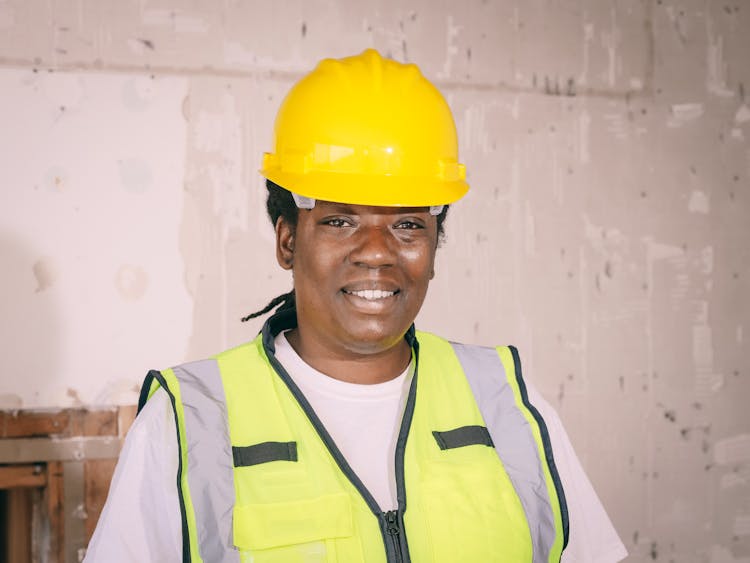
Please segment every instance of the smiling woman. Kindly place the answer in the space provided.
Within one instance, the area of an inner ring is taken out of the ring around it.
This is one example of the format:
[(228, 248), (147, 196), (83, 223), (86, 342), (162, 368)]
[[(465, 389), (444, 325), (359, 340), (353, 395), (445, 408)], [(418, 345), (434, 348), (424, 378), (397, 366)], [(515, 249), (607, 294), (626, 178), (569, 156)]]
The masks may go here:
[(403, 337), (421, 308), (433, 271), (437, 239), (436, 219), (424, 208), (379, 207), (318, 202), (314, 208), (301, 213), (296, 227), (282, 220), (276, 223), (278, 259), (283, 268), (293, 269), (298, 325), (288, 336), (290, 343), (311, 366), (334, 378), (361, 383), (376, 383), (393, 378), (405, 369), (411, 358), (410, 348)]
[(148, 374), (142, 390), (138, 416), (119, 462), (108, 501), (87, 555), (87, 561), (357, 562), (498, 562), (618, 561), (625, 551), (575, 457), (557, 417), (522, 378), (519, 355), (514, 347), (485, 348), (449, 342), (413, 327), (434, 273), (435, 257), (448, 207), (466, 192), (465, 169), (458, 161), (455, 124), (445, 101), (414, 65), (403, 65), (368, 52), (341, 60), (326, 60), (294, 87), (283, 103), (276, 121), (275, 152), (265, 154), (262, 174), (267, 178), (269, 216), (275, 228), (277, 263), (293, 273), (294, 289), (243, 320), (276, 310), (255, 340), (206, 360)]

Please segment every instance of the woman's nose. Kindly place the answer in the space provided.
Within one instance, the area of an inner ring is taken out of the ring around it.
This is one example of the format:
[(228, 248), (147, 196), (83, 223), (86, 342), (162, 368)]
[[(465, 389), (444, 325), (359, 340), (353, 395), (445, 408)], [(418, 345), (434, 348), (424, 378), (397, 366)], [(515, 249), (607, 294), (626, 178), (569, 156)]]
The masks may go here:
[(370, 227), (361, 227), (359, 232), (356, 235), (356, 243), (349, 256), (350, 261), (356, 265), (371, 268), (379, 268), (391, 266), (396, 263), (395, 241), (394, 236), (387, 227), (377, 226)]

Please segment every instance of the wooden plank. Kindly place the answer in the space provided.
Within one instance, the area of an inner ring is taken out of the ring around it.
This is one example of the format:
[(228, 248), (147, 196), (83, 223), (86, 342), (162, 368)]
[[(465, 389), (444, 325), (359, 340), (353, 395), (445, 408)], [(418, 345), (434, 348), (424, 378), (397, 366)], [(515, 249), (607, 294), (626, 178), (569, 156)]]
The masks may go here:
[(14, 464), (31, 463), (46, 461), (82, 461), (86, 459), (113, 459), (118, 457), (122, 444), (122, 439), (114, 436), (55, 438), (23, 438), (0, 440), (0, 463)]
[(82, 435), (87, 436), (118, 436), (118, 409), (114, 407), (106, 410), (98, 410), (82, 411), (83, 415), (82, 426)]
[(22, 488), (33, 487), (42, 487), (46, 486), (47, 478), (44, 465), (40, 464), (24, 464), (22, 465), (16, 465), (0, 466), (0, 489)]
[(49, 552), (47, 560), (50, 563), (63, 563), (65, 551), (64, 534), (65, 525), (64, 512), (64, 507), (63, 466), (62, 462), (49, 462), (47, 466), (48, 480), (48, 485), (46, 489), (46, 512), (49, 525)]
[(86, 546), (85, 535), (85, 520), (84, 465), (83, 461), (65, 461), (63, 465), (64, 511), (64, 563), (77, 563), (82, 560), (80, 556), (85, 550)]
[(7, 490), (8, 510), (9, 517), (7, 524), (7, 561), (15, 563), (31, 563), (31, 542), (32, 502), (31, 491), (26, 488), (16, 488)]
[(28, 539), (29, 553), (19, 551), (25, 543), (24, 534), (13, 532), (19, 540), (10, 559), (0, 552), (0, 559), (16, 562), (31, 561), (32, 555), (35, 562), (58, 563), (77, 559), (93, 533), (105, 502), (123, 438), (135, 418), (136, 410), (135, 405), (97, 410), (69, 409), (53, 411), (0, 411), (0, 462), (16, 463), (12, 466), (0, 466), (0, 489), (27, 491), (26, 495), (36, 495), (37, 501), (30, 509), (28, 518), (11, 518), (17, 522), (29, 522), (25, 535)]
[(32, 537), (31, 550), (31, 563), (49, 563), (48, 551), (49, 535), (50, 537), (48, 523), (46, 517), (45, 500), (46, 488), (33, 488), (29, 490), (32, 496), (32, 514), (31, 533)]
[(117, 460), (112, 458), (111, 460), (90, 460), (85, 462), (84, 470), (85, 506), (86, 516), (86, 545), (89, 542), (93, 533), (106, 500), (109, 490), (110, 484)]
[(126, 405), (124, 406), (120, 406), (118, 410), (118, 436), (123, 437), (126, 435), (133, 423), (137, 413), (137, 405)]
[(69, 412), (65, 411), (46, 412), (42, 411), (0, 411), (0, 438), (12, 438), (57, 435), (67, 431), (70, 417)]
[(118, 431), (118, 410), (115, 406), (111, 408), (94, 410), (80, 409), (68, 409), (53, 411), (38, 410), (0, 411), (0, 438), (13, 438), (58, 436), (62, 437), (77, 436), (116, 436)]

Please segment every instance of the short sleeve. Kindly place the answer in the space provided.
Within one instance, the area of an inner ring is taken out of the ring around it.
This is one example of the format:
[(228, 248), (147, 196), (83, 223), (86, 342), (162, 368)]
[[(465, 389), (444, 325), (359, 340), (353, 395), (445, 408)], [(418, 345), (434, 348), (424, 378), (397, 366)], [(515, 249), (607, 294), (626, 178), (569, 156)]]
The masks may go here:
[(127, 435), (115, 470), (106, 502), (84, 558), (84, 563), (131, 563), (149, 561), (180, 562), (182, 552), (181, 523), (176, 482), (178, 462), (178, 449), (174, 416), (168, 396), (163, 390), (158, 390), (138, 415)]
[(569, 514), (569, 541), (561, 559), (561, 563), (615, 563), (627, 557), (627, 552), (582, 466), (575, 452), (556, 410), (525, 380), (530, 401), (537, 409), (544, 419), (549, 434), (556, 466), (563, 486)]

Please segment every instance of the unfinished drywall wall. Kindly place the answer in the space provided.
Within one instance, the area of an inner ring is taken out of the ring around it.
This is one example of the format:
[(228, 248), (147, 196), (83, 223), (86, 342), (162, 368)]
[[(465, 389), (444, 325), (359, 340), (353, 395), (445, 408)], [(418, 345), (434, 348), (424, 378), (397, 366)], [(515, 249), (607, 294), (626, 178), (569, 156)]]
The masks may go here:
[(451, 212), (436, 274), (418, 325), (457, 340), (518, 345), (527, 374), (558, 408), (584, 464), (635, 561), (750, 562), (750, 418), (744, 405), (750, 392), (750, 358), (744, 332), (750, 323), (750, 66), (750, 7), (746, 3), (690, 0), (397, 2), (107, 2), (7, 0), (0, 2), (0, 139), (2, 284), (0, 333), (4, 346), (0, 407), (26, 407), (133, 402), (144, 370), (202, 357), (253, 337), (260, 323), (239, 324), (238, 319), (290, 286), (290, 278), (276, 266), (257, 168), (262, 151), (270, 148), (273, 115), (288, 87), (321, 57), (349, 55), (371, 46), (397, 59), (416, 62), (442, 89), (454, 110), (472, 191)]
[[(186, 353), (193, 306), (183, 279), (183, 262), (178, 252), (185, 160), (186, 126), (180, 107), (187, 94), (187, 80), (181, 77), (155, 77), (107, 73), (87, 74), (4, 68), (0, 70), (0, 90), (3, 94), (0, 116), (4, 131), (0, 141), (0, 167), (3, 171), (3, 189), (0, 198), (0, 244), (3, 250), (2, 340), (9, 347), (2, 364), (4, 376), (2, 407), (98, 404), (132, 402), (143, 353), (153, 362), (159, 362), (165, 350), (180, 356)], [(157, 339), (145, 325), (160, 326)]]

